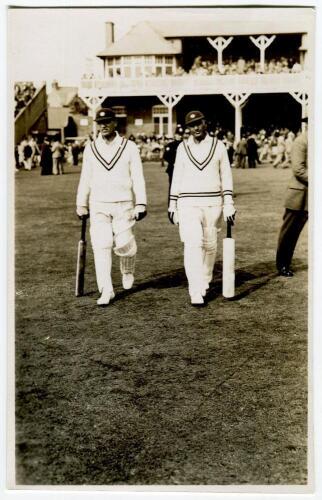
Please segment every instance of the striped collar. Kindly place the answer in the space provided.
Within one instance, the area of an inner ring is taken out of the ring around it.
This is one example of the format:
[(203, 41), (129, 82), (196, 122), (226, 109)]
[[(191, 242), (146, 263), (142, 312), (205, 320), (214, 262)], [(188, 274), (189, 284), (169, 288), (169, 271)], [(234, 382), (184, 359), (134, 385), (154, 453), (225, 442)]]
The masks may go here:
[[(203, 170), (210, 162), (213, 158), (218, 141), (217, 138), (211, 137), (207, 134), (205, 138), (199, 143), (195, 143), (191, 135), (188, 140), (183, 142), (186, 153), (189, 159), (199, 170)], [(202, 161), (199, 161), (192, 153), (191, 149), (196, 147), (205, 150), (206, 155)]]
[[(123, 138), (116, 132), (116, 137), (111, 143), (107, 144), (103, 137), (99, 134), (98, 138), (90, 144), (91, 149), (93, 154), (96, 159), (105, 169), (110, 170), (114, 167), (122, 155), (125, 148), (127, 144), (127, 139)], [(115, 153), (109, 162), (106, 158), (104, 152), (106, 152), (106, 148), (111, 148), (115, 149)]]

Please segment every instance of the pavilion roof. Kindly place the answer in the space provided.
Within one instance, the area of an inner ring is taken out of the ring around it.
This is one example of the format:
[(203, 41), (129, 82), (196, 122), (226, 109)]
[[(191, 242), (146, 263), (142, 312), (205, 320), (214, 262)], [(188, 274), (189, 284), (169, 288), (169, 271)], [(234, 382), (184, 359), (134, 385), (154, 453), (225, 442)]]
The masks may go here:
[(101, 57), (129, 55), (173, 55), (181, 52), (181, 48), (164, 38), (149, 22), (143, 21), (133, 27), (127, 34), (98, 54), (96, 56)]

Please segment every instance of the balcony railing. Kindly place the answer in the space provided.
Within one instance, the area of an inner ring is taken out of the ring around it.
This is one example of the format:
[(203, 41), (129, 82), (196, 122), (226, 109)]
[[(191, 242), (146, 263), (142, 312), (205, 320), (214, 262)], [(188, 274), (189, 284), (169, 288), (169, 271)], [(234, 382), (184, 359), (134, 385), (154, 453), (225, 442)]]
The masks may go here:
[(80, 93), (83, 96), (89, 96), (103, 94), (111, 96), (128, 96), (151, 95), (180, 93), (184, 95), (205, 94), (222, 94), (230, 92), (265, 93), (275, 93), (295, 91), (309, 92), (311, 78), (308, 72), (304, 71), (300, 73), (258, 74), (197, 76), (193, 75), (172, 77), (149, 77), (138, 79), (134, 79), (118, 77), (103, 79), (97, 79), (81, 80)]

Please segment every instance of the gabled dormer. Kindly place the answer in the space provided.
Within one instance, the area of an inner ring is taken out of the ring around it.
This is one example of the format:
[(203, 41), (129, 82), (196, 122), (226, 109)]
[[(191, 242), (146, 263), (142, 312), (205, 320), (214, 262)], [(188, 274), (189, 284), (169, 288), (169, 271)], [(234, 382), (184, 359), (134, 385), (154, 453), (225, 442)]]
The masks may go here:
[[(100, 52), (97, 56), (104, 61), (104, 77), (107, 78), (123, 77), (128, 78), (142, 78), (152, 76), (170, 76), (175, 74), (178, 66), (178, 58), (181, 54), (182, 49), (181, 44), (181, 40), (176, 39), (172, 40), (167, 40), (154, 28), (147, 22), (141, 22), (135, 26), (124, 36), (118, 41), (110, 43), (104, 51)], [(106, 23), (110, 38), (113, 37), (113, 30), (111, 30), (110, 23)]]

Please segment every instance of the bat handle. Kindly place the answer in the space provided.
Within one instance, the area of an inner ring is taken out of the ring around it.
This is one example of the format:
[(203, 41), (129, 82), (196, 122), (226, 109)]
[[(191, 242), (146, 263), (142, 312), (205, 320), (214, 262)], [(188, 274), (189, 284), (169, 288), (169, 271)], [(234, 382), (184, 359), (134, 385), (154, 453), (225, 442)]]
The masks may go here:
[(85, 217), (83, 216), (81, 220), (82, 220), (81, 235), (81, 240), (85, 242), (86, 240), (86, 230), (87, 218), (89, 218), (85, 216)]
[(227, 238), (232, 238), (232, 223), (228, 221), (227, 222)]

